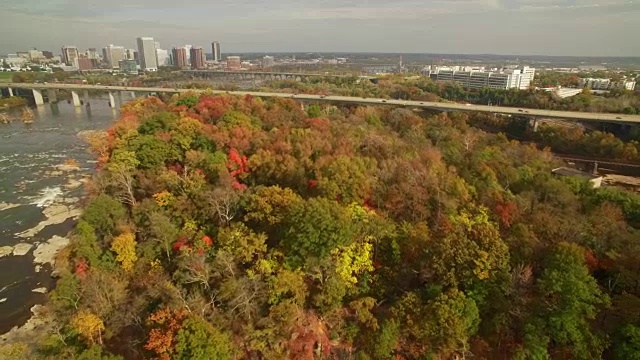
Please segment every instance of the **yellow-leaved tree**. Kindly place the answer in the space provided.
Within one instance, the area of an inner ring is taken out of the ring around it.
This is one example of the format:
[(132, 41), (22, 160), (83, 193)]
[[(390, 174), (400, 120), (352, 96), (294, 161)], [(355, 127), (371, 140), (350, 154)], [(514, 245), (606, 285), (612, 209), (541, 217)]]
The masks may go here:
[(137, 259), (136, 250), (136, 243), (134, 234), (128, 232), (118, 236), (114, 239), (112, 243), (111, 250), (117, 254), (116, 260), (121, 263), (122, 267), (125, 271), (129, 271), (133, 269), (133, 265)]
[(96, 315), (88, 311), (81, 310), (72, 317), (70, 322), (74, 329), (84, 338), (92, 344), (98, 342), (96, 343), (102, 344), (101, 334), (105, 329), (103, 321)]

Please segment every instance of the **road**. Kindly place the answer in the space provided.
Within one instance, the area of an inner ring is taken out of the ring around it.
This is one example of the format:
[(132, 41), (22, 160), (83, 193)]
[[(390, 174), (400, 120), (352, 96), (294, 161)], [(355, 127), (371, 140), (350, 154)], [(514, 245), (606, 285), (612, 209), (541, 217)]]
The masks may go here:
[(154, 87), (134, 87), (91, 85), (55, 83), (51, 84), (5, 83), (0, 83), (0, 87), (7, 88), (34, 89), (40, 90), (45, 89), (60, 89), (77, 91), (90, 90), (115, 91), (126, 91), (152, 93), (186, 93), (193, 92), (198, 93), (229, 94), (242, 96), (249, 95), (257, 97), (290, 98), (301, 101), (320, 102), (360, 105), (379, 105), (394, 106), (445, 111), (466, 111), (492, 113), (571, 120), (601, 122), (626, 123), (632, 124), (640, 123), (640, 115), (613, 114), (609, 113), (578, 112), (534, 109), (511, 107), (463, 104), (436, 102), (399, 100), (337, 96), (330, 96), (282, 93), (262, 92), (181, 89)]

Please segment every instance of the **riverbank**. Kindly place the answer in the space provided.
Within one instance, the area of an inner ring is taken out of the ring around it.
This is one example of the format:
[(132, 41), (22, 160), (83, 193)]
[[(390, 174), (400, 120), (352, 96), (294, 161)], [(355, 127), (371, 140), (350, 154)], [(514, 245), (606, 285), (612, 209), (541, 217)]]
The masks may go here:
[(48, 104), (34, 108), (35, 120), (33, 124), (26, 125), (19, 121), (0, 126), (0, 209), (0, 271), (3, 275), (0, 279), (0, 335), (23, 328), (33, 316), (34, 306), (44, 304), (49, 291), (55, 286), (55, 280), (52, 275), (56, 254), (69, 243), (68, 234), (73, 228), (80, 213), (81, 202), (84, 192), (82, 185), (94, 171), (95, 165), (94, 156), (88, 152), (83, 135), (90, 131), (101, 131), (109, 127), (118, 116), (105, 101), (92, 101), (92, 109), (78, 108), (66, 103)]
[(14, 97), (0, 98), (0, 111), (5, 111), (13, 109), (21, 108), (27, 106), (28, 104), (27, 100), (23, 97), (13, 96)]

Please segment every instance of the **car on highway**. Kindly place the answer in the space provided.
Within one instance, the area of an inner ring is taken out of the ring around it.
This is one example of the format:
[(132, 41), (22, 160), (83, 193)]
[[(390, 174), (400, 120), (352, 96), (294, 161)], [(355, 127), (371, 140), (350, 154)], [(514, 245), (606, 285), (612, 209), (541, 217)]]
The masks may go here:
[(524, 110), (520, 109), (519, 108), (518, 112), (524, 112)]
[(615, 118), (617, 119), (622, 119), (622, 118), (618, 116), (618, 117)]
[(385, 103), (388, 101), (386, 100), (381, 100), (381, 102)]

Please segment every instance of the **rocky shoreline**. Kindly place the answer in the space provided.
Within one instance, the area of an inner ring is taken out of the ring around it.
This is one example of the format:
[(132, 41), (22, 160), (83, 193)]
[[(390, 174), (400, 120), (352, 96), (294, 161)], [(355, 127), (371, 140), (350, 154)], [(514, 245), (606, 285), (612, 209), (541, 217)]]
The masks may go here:
[[(46, 267), (47, 271), (51, 270), (50, 276), (55, 278), (56, 270), (56, 256), (63, 249), (69, 245), (70, 241), (68, 229), (63, 234), (50, 233), (51, 229), (71, 221), (75, 222), (83, 211), (76, 205), (81, 201), (76, 197), (65, 197), (60, 193), (50, 201), (30, 205), (9, 203), (0, 203), (0, 211), (14, 209), (23, 206), (34, 206), (42, 207), (42, 214), (44, 218), (32, 227), (13, 235), (21, 241), (13, 246), (0, 246), (0, 258), (7, 257), (16, 257), (33, 256), (32, 263), (34, 272), (39, 273)], [(30, 308), (30, 313), (21, 318), (21, 323), (29, 316), (25, 323), (15, 326), (0, 336), (0, 345), (23, 341), (27, 342), (31, 339), (36, 338), (50, 330), (51, 326), (50, 318), (46, 314), (46, 306), (42, 300)], [(77, 166), (65, 164), (56, 166), (55, 170), (45, 175), (49, 177), (56, 177), (66, 173), (70, 174), (76, 173), (81, 169)], [(61, 186), (68, 190), (74, 190), (80, 187), (85, 181), (84, 177), (80, 179), (70, 176), (66, 179), (67, 183)], [(46, 294), (49, 290), (47, 286), (37, 285), (29, 291), (36, 294)], [(0, 296), (0, 303), (7, 302), (8, 298)]]

